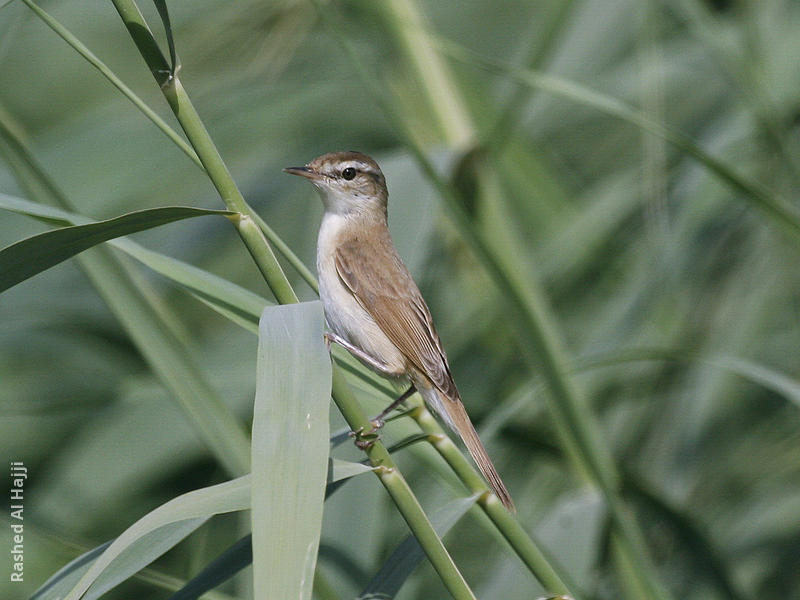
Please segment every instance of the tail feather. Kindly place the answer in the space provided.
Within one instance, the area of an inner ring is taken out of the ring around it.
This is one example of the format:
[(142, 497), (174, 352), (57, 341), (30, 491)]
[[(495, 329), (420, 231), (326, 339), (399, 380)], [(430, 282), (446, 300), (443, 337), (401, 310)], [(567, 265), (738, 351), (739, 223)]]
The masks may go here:
[(447, 422), (460, 435), (469, 452), (482, 474), (504, 506), (512, 512), (517, 512), (510, 495), (479, 437), (461, 401), (457, 399), (444, 399)]

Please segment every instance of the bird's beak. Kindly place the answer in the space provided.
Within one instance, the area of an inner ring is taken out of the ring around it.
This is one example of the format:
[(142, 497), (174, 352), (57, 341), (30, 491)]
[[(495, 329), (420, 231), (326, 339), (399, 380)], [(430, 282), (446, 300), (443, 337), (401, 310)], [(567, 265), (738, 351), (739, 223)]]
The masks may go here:
[(313, 180), (319, 177), (318, 173), (312, 169), (306, 166), (300, 167), (289, 167), (282, 169), (286, 173), (303, 177)]

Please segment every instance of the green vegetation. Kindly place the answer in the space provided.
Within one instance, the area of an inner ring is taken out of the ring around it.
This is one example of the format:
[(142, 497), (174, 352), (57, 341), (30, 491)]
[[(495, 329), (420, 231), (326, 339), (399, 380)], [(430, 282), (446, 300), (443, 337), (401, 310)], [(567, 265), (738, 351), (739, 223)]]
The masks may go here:
[[(150, 3), (121, 0), (97, 4), (19, 0), (0, 4), (0, 371), (0, 449), (7, 462), (24, 462), (24, 583), (0, 582), (2, 598), (130, 598), (202, 598), (228, 600), (256, 597), (373, 598), (528, 598), (567, 593), (575, 598), (754, 599), (800, 594), (800, 388), (798, 303), (800, 144), (800, 6), (788, 0), (448, 3), (417, 0)], [(434, 314), (464, 399), (520, 511), (510, 516), (416, 397), (364, 454), (348, 438), (398, 392), (337, 348), (328, 372), (312, 267), (321, 206), (311, 188), (280, 172), (326, 151), (366, 151), (382, 164), (390, 190), (390, 227)], [(327, 391), (332, 392), (328, 459)]]

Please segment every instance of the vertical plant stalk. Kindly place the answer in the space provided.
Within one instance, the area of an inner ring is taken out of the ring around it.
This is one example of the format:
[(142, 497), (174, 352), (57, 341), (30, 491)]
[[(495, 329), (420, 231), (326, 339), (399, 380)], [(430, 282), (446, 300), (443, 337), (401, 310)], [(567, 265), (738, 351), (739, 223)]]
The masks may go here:
[[(297, 303), (297, 298), (257, 224), (257, 216), (243, 198), (176, 74), (170, 73), (168, 65), (139, 9), (132, 0), (112, 0), (136, 45), (160, 87), (226, 206), (242, 215), (236, 224), (240, 235), (266, 281), (280, 303)], [(377, 468), (378, 477), (390, 495), (450, 593), (458, 600), (475, 599), (472, 592), (439, 538), (410, 488), (385, 448), (379, 441), (366, 450), (371, 464)], [(334, 364), (333, 375), (333, 398), (352, 430), (366, 429), (370, 427), (369, 421), (357, 402), (339, 369)]]
[[(483, 143), (488, 149), (496, 154), (500, 154), (508, 140), (512, 139), (512, 132), (520, 121), (520, 111), (531, 101), (532, 89), (515, 83), (515, 88), (499, 111), (499, 115), (486, 134), (482, 136)], [(556, 41), (562, 33), (575, 4), (575, 0), (561, 0), (553, 9), (555, 13), (551, 18), (541, 40), (537, 43), (532, 44), (527, 57), (526, 64), (529, 69), (536, 69), (550, 56)]]
[(258, 213), (254, 213), (254, 220), (266, 238), (290, 264), (313, 291), (318, 294), (319, 290), (318, 282), (313, 274), (292, 250), (275, 232), (263, 219)]
[(427, 99), (427, 103), (440, 126), (440, 131), (449, 145), (461, 151), (467, 151), (475, 142), (475, 130), (465, 104), (457, 90), (447, 67), (439, 54), (435, 52), (426, 34), (422, 16), (415, 3), (404, 0), (386, 0), (375, 4), (377, 8), (384, 11), (387, 24), (395, 29), (396, 36), (417, 77), (424, 83), (421, 87)]
[[(645, 226), (649, 228), (653, 242), (654, 255), (660, 256), (669, 243), (670, 227), (667, 209), (667, 182), (668, 158), (666, 143), (663, 139), (642, 129), (641, 134), (642, 165), (641, 163), (642, 183), (641, 187), (645, 209)], [(640, 93), (642, 112), (654, 121), (663, 122), (665, 105), (661, 26), (660, 14), (655, 3), (642, 3), (640, 19), (642, 32), (637, 38), (637, 51), (639, 62)]]
[(240, 213), (242, 217), (232, 220), (239, 234), (278, 302), (283, 303), (297, 302), (297, 297), (281, 269), (271, 248), (254, 222), (256, 213), (246, 202), (231, 176), (229, 171), (181, 83), (177, 73), (172, 72), (138, 6), (131, 0), (112, 0), (125, 25), (187, 137), (203, 165), (210, 180), (217, 190), (228, 209)]
[[(365, 450), (372, 466), (379, 467), (375, 473), (392, 498), (440, 577), (454, 598), (474, 598), (474, 596), (450, 557), (406, 481), (396, 466), (389, 452), (379, 440)], [(346, 381), (343, 371), (334, 364), (332, 390), (333, 396), (340, 411), (353, 431), (368, 430), (371, 424), (361, 408)]]
[(60, 23), (49, 14), (31, 0), (22, 0), (36, 15), (105, 77), (190, 158), (198, 167), (203, 168), (202, 164), (191, 146), (165, 122), (142, 100), (106, 65), (85, 46), (82, 42)]
[(486, 483), (450, 438), (445, 433), (424, 405), (419, 405), (411, 411), (410, 416), (415, 420), (422, 431), (427, 434), (428, 440), (471, 492), (480, 494), (477, 502), (533, 574), (550, 593), (571, 595), (570, 588), (576, 589), (574, 585), (565, 584), (565, 576), (558, 573), (531, 537), (514, 517), (504, 508), (499, 500), (491, 491)]
[[(193, 148), (124, 83), (115, 73), (96, 56), (73, 34), (54, 18), (31, 0), (22, 0), (37, 16), (104, 76), (194, 162), (199, 168), (204, 169), (203, 165)], [(294, 253), (291, 249), (263, 220), (258, 214), (250, 215), (257, 223), (268, 240), (285, 258), (314, 291), (318, 291), (316, 280), (310, 271)]]
[[(623, 503), (619, 493), (620, 478), (609, 450), (601, 441), (599, 428), (595, 423), (586, 402), (566, 372), (566, 354), (558, 327), (544, 296), (529, 278), (522, 277), (513, 270), (509, 271), (507, 261), (493, 251), (493, 245), (482, 236), (470, 219), (459, 191), (441, 177), (397, 112), (391, 99), (369, 70), (341, 29), (335, 14), (315, 0), (318, 13), (329, 26), (377, 103), (387, 118), (446, 204), (462, 236), (484, 266), (506, 300), (510, 310), (509, 318), (520, 339), (521, 350), (530, 366), (542, 372), (550, 392), (547, 396), (559, 436), (578, 470), (601, 491), (611, 516), (616, 536), (622, 542), (617, 545), (633, 567), (631, 571), (640, 589), (647, 591), (647, 598), (666, 600), (671, 597), (659, 580), (650, 561), (648, 550), (634, 517)], [(414, 0), (402, 0), (410, 4)]]
[[(174, 395), (211, 452), (230, 475), (239, 476), (249, 472), (250, 460), (249, 439), (235, 415), (206, 381), (200, 368), (189, 359), (181, 341), (168, 317), (141, 288), (141, 282), (134, 281), (132, 272), (108, 247), (99, 246), (76, 257), (77, 264), (86, 274), (102, 298), (130, 336), (134, 344), (155, 374)], [(33, 198), (48, 204), (54, 204), (66, 210), (75, 210), (71, 203), (40, 166), (7, 122), (0, 109), (0, 153), (5, 155), (22, 188)]]
[[(501, 504), (471, 462), (465, 457), (443, 429), (438, 424), (422, 401), (417, 401), (409, 411), (400, 416), (410, 416), (415, 420), (423, 433), (406, 439), (403, 443), (392, 447), (390, 451), (394, 452), (405, 446), (422, 441), (430, 443), (450, 467), (468, 490), (481, 495), (477, 503), (509, 543), (520, 558), (530, 571), (549, 592), (567, 594), (578, 600), (574, 591), (576, 587), (569, 579), (567, 574), (559, 570), (554, 562), (549, 562), (545, 554), (521, 525)], [(346, 363), (345, 370), (372, 386), (375, 391), (386, 397), (387, 402), (395, 398), (395, 391), (386, 387), (375, 374), (356, 362), (355, 368)], [(406, 404), (414, 404), (413, 398)]]
[(655, 122), (619, 99), (605, 95), (571, 81), (533, 71), (518, 68), (498, 60), (487, 58), (456, 43), (438, 37), (437, 44), (440, 50), (456, 60), (511, 77), (525, 85), (537, 88), (581, 105), (588, 106), (657, 135), (694, 159), (727, 186), (743, 196), (752, 205), (762, 211), (796, 239), (800, 234), (800, 214), (794, 206), (760, 182), (752, 180), (738, 172), (734, 168), (703, 150), (688, 136), (662, 123)]

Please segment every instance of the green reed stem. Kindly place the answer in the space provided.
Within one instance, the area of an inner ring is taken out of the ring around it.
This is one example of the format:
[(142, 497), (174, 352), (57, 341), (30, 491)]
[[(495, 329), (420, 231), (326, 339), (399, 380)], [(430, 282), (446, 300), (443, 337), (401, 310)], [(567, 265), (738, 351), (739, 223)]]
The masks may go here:
[[(242, 475), (250, 471), (250, 446), (248, 437), (241, 423), (206, 380), (200, 367), (191, 360), (177, 330), (176, 319), (156, 304), (151, 296), (142, 289), (143, 283), (134, 279), (132, 270), (108, 247), (100, 246), (76, 257), (77, 264), (87, 275), (95, 288), (124, 328), (154, 373), (174, 395), (212, 453), (227, 472), (234, 477)], [(6, 157), (22, 188), (38, 201), (59, 206), (67, 210), (74, 210), (72, 203), (38, 163), (0, 111), (0, 153)]]
[(532, 538), (492, 492), (484, 480), (476, 471), (472, 465), (439, 425), (425, 406), (418, 406), (409, 413), (424, 433), (429, 434), (429, 439), (433, 446), (471, 492), (481, 494), (478, 500), (480, 506), (532, 573), (549, 592), (557, 594), (573, 594), (572, 598), (579, 599), (569, 590), (576, 588), (565, 583), (566, 576), (558, 572)]
[[(133, 0), (112, 0), (136, 45), (160, 87), (226, 206), (242, 215), (235, 223), (241, 237), (279, 303), (297, 302), (297, 297), (283, 272), (257, 223), (257, 216), (242, 196), (176, 74), (170, 73), (168, 65), (140, 11)], [(439, 538), (410, 488), (382, 443), (377, 442), (366, 450), (371, 464), (379, 468), (377, 474), (447, 588), (457, 600), (474, 598), (472, 592)], [(356, 431), (369, 428), (369, 421), (356, 400), (339, 369), (334, 364), (333, 385), (334, 400), (351, 428)]]
[(519, 336), (523, 353), (531, 368), (541, 371), (550, 390), (549, 403), (560, 436), (576, 466), (602, 493), (612, 518), (617, 536), (624, 542), (618, 545), (633, 566), (632, 573), (650, 598), (665, 600), (671, 597), (659, 581), (650, 562), (646, 545), (632, 516), (622, 502), (618, 492), (620, 479), (608, 447), (601, 443), (600, 430), (583, 398), (566, 373), (566, 354), (558, 327), (544, 296), (532, 281), (507, 270), (503, 260), (495, 254), (490, 243), (481, 235), (465, 209), (466, 204), (459, 191), (441, 177), (398, 113), (385, 87), (370, 71), (341, 28), (336, 14), (315, 0), (319, 15), (330, 28), (374, 99), (444, 201), (462, 236), (497, 285), (510, 310), (509, 321)]
[(31, 0), (22, 0), (35, 14), (105, 77), (171, 140), (199, 167), (204, 168), (194, 149), (141, 99), (106, 65), (95, 55), (76, 37), (65, 27), (49, 14)]

